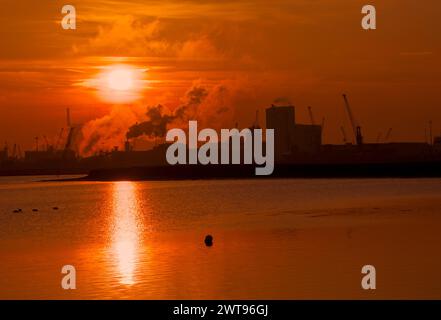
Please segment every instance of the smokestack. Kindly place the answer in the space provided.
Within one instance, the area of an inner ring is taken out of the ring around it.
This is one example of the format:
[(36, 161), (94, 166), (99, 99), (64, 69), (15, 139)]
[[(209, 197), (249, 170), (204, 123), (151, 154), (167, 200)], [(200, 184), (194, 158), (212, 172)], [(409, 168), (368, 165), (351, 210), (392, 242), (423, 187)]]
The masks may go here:
[(70, 129), (71, 125), (70, 110), (70, 108), (67, 108), (66, 111), (66, 115), (67, 119), (66, 117), (67, 123), (67, 127), (69, 127)]
[(132, 151), (132, 148), (128, 139), (125, 141), (125, 152), (129, 152)]

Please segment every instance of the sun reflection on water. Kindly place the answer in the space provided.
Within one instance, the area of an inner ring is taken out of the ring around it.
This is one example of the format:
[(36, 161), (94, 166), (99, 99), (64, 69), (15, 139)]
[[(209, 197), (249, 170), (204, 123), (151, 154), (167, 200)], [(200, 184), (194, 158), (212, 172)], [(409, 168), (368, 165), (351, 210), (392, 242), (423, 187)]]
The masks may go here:
[(115, 182), (113, 192), (113, 210), (114, 220), (112, 232), (112, 245), (111, 250), (114, 262), (117, 267), (117, 271), (119, 274), (121, 284), (131, 285), (136, 283), (135, 273), (139, 258), (140, 235), (142, 219), (140, 219), (140, 210), (136, 190), (136, 184), (132, 182)]

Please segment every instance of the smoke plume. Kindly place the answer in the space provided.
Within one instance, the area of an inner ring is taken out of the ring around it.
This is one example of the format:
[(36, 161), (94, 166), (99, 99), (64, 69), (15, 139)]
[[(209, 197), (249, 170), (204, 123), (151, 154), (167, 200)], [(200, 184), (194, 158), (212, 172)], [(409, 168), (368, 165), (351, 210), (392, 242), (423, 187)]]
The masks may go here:
[(154, 107), (149, 107), (146, 113), (148, 120), (132, 125), (128, 130), (127, 135), (127, 139), (133, 139), (142, 136), (146, 136), (152, 138), (158, 138), (165, 137), (168, 127), (171, 126), (181, 127), (186, 121), (193, 119), (198, 119), (199, 108), (204, 101), (208, 94), (208, 91), (204, 88), (199, 86), (195, 86), (186, 93), (185, 99), (185, 103), (177, 108), (176, 108), (174, 112), (168, 114), (164, 112), (164, 107), (160, 104)]
[(155, 107), (151, 107), (147, 110), (146, 114), (149, 120), (131, 126), (128, 131), (126, 135), (127, 139), (130, 139), (145, 135), (148, 137), (154, 138), (161, 137), (165, 136), (167, 130), (167, 126), (174, 118), (174, 116), (167, 115), (163, 114), (163, 105), (158, 105)]
[(207, 127), (215, 129), (232, 127), (236, 121), (236, 110), (233, 106), (238, 105), (242, 103), (241, 97), (248, 95), (240, 90), (241, 86), (233, 82), (223, 83), (208, 88), (196, 83), (189, 89), (175, 106), (167, 106), (160, 104), (147, 107), (140, 105), (114, 107), (111, 113), (101, 118), (90, 121), (83, 126), (81, 134), (82, 140), (78, 144), (79, 153), (83, 156), (89, 156), (102, 151), (107, 151), (115, 147), (122, 147), (126, 139), (134, 139), (151, 143), (156, 139), (165, 137), (168, 130), (172, 128), (187, 128), (189, 120), (197, 120), (200, 127)]

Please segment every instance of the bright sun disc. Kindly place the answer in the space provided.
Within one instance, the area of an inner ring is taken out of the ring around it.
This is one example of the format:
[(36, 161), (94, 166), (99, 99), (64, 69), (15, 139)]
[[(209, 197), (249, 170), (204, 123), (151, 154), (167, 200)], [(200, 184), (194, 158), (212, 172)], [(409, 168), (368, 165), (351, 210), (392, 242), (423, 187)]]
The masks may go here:
[(116, 65), (101, 66), (101, 71), (92, 78), (85, 81), (83, 85), (89, 87), (96, 89), (98, 96), (101, 100), (109, 103), (122, 104), (131, 103), (142, 98), (143, 97), (143, 93), (148, 87), (148, 83), (146, 79), (146, 75), (147, 69), (132, 65), (120, 64)]
[(122, 69), (116, 69), (109, 72), (107, 82), (108, 82), (108, 86), (111, 90), (124, 91), (131, 90), (134, 86), (134, 76), (132, 71), (128, 69), (124, 69), (120, 68)]

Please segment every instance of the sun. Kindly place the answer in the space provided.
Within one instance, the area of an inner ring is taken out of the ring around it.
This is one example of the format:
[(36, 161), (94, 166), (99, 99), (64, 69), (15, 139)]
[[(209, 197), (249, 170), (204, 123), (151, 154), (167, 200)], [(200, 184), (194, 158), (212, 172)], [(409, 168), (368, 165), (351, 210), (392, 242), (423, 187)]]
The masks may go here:
[(128, 64), (114, 64), (100, 67), (101, 71), (97, 74), (83, 82), (82, 85), (95, 89), (100, 99), (106, 102), (120, 104), (131, 103), (143, 98), (143, 93), (148, 87), (148, 83), (146, 76), (148, 70), (147, 68)]
[(126, 67), (118, 67), (109, 71), (107, 77), (107, 84), (110, 90), (123, 91), (133, 90), (134, 88), (135, 77), (134, 72), (130, 69)]

